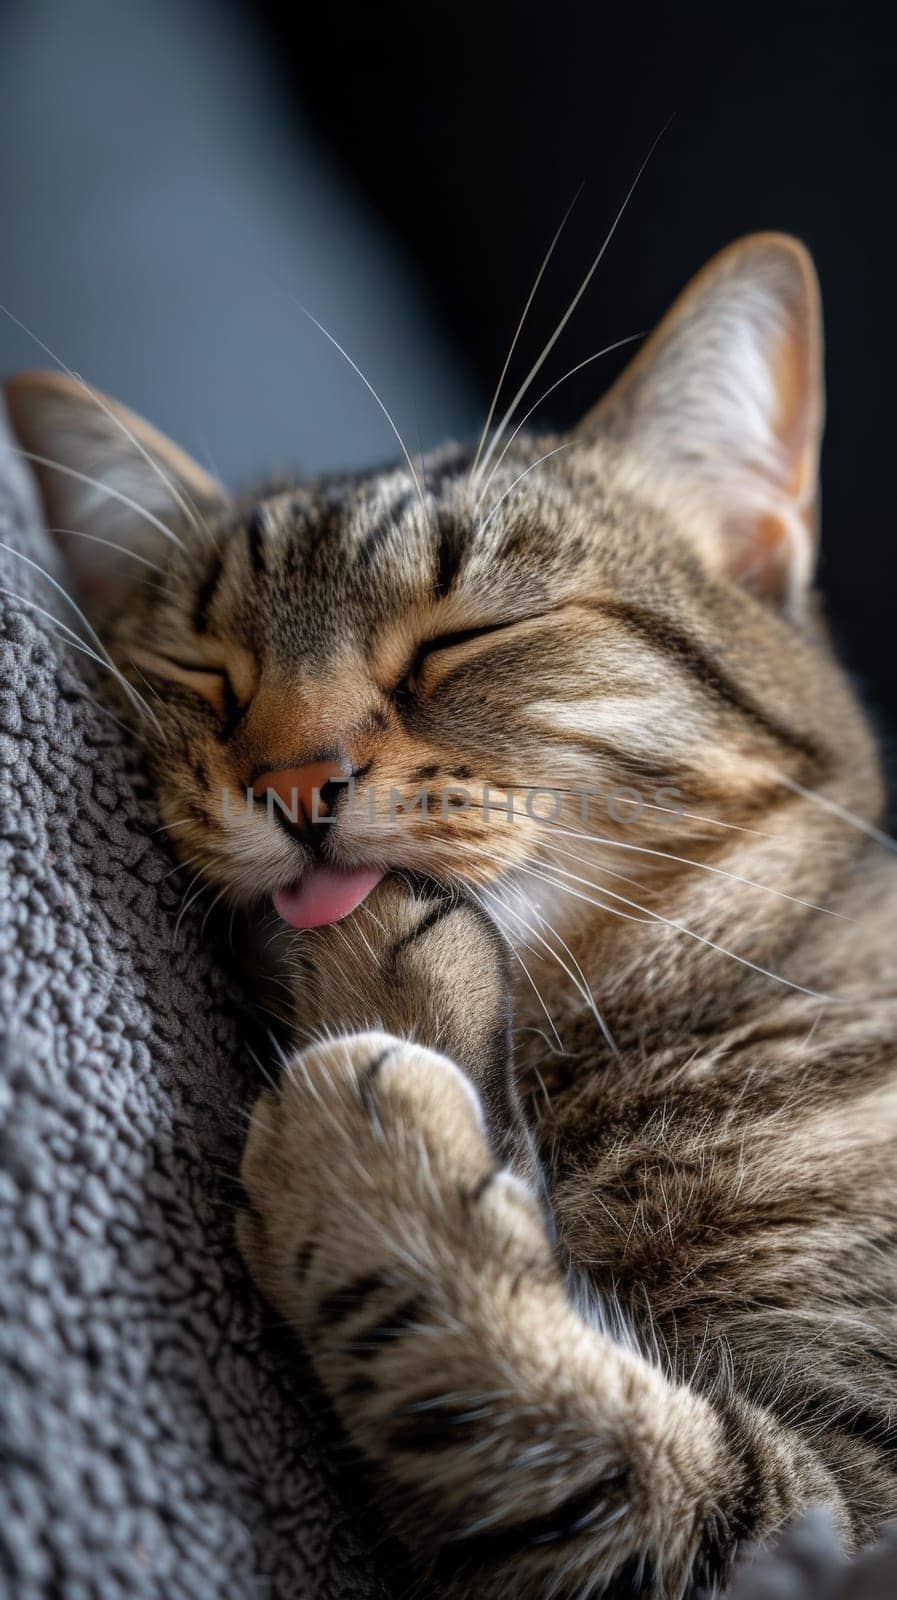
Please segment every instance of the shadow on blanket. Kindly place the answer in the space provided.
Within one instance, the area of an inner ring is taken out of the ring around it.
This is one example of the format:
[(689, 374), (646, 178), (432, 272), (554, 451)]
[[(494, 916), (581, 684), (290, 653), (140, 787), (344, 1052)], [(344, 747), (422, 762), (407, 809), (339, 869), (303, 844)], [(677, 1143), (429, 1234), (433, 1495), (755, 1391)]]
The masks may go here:
[[(175, 875), (128, 732), (101, 708), (99, 668), (67, 643), (57, 622), (75, 623), (49, 585), (5, 548), (0, 548), (0, 1246), (6, 1257), (0, 1276), (0, 1594), (15, 1600), (84, 1596), (131, 1600), (152, 1596), (207, 1600), (360, 1600), (385, 1594), (360, 1534), (351, 1470), (338, 1471), (336, 1438), (318, 1403), (298, 1349), (265, 1323), (233, 1250), (227, 1175), (235, 1170), (245, 1109), (257, 1086), (239, 1051), (239, 999), (200, 945), (203, 897), (174, 928), (188, 879)], [(897, 1592), (897, 1542), (843, 1568), (825, 1527), (811, 1519), (734, 1587), (739, 1600), (884, 1600)], [(22, 472), (4, 448), (0, 436), (0, 541), (45, 566), (57, 566)]]

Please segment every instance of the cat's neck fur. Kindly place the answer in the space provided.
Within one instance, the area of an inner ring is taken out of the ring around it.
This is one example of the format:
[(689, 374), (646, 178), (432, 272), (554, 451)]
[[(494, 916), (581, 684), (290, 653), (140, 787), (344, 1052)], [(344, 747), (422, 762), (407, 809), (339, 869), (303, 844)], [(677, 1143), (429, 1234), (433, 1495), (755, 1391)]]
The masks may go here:
[[(618, 1049), (649, 1053), (675, 1042), (683, 1061), (694, 1051), (696, 1037), (705, 1041), (707, 1050), (737, 1032), (760, 1033), (772, 1026), (793, 1037), (812, 1034), (818, 1045), (834, 1049), (842, 1032), (861, 1028), (869, 1038), (893, 1038), (897, 997), (893, 968), (893, 942), (897, 919), (897, 864), (876, 841), (856, 834), (850, 855), (820, 888), (819, 911), (797, 902), (807, 895), (807, 873), (794, 872), (794, 890), (783, 873), (765, 878), (744, 849), (714, 858), (718, 868), (776, 884), (780, 892), (773, 899), (719, 876), (683, 869), (651, 907), (676, 927), (628, 921), (550, 890), (540, 901), (541, 913), (563, 939), (554, 946), (570, 970), (580, 972)], [(547, 957), (527, 968), (548, 1004), (563, 1046), (575, 1056), (607, 1052), (600, 1028), (580, 989)], [(516, 1000), (521, 1059), (544, 1049), (547, 1020), (532, 986), (518, 973)], [(622, 885), (630, 897), (639, 898), (638, 890)]]

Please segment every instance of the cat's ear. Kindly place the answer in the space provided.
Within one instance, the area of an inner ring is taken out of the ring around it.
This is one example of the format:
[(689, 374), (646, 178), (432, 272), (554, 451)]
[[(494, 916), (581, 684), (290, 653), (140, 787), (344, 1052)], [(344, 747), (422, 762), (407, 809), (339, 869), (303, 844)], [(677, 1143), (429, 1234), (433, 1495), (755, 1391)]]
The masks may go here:
[(810, 257), (804, 246), (790, 236), (768, 233), (748, 236), (721, 252), (693, 279), (618, 382), (581, 427), (586, 438), (593, 429), (626, 440), (690, 518), (711, 562), (762, 596), (798, 613), (813, 570), (817, 533), (818, 459), (823, 419), (822, 328), (818, 284)]
[(48, 525), (63, 547), (85, 590), (109, 594), (146, 568), (141, 563), (161, 564), (173, 549), (202, 537), (203, 518), (220, 511), (228, 502), (227, 490), (182, 450), (134, 412), (74, 378), (61, 373), (34, 371), (17, 375), (5, 384), (4, 396), (13, 431), (36, 474)]

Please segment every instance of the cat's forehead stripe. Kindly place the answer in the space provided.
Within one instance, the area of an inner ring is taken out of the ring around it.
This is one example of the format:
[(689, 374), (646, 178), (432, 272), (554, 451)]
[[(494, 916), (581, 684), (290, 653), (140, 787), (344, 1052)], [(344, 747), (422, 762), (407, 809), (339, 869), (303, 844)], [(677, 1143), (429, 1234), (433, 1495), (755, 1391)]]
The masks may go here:
[(223, 562), (221, 556), (216, 552), (211, 561), (209, 568), (196, 593), (192, 619), (194, 631), (200, 635), (208, 630), (211, 608), (223, 573)]
[(265, 537), (265, 513), (263, 507), (256, 507), (250, 515), (246, 527), (247, 542), (250, 565), (256, 576), (260, 576), (265, 570), (264, 541)]
[(439, 519), (436, 554), (436, 566), (433, 589), (436, 598), (444, 598), (453, 587), (470, 544), (469, 530), (455, 516), (445, 515)]
[(415, 490), (410, 487), (395, 497), (391, 497), (385, 508), (382, 507), (382, 499), (378, 496), (375, 502), (376, 510), (373, 522), (363, 530), (357, 552), (358, 559), (365, 564), (370, 564), (380, 549), (388, 540), (416, 500)]

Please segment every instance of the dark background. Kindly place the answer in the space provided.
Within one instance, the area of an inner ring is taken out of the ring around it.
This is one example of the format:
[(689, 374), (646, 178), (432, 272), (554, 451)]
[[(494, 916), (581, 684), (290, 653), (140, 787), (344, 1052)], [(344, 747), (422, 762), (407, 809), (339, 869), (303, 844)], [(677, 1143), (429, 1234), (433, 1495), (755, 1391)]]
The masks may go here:
[[(826, 314), (829, 423), (823, 458), (822, 582), (843, 654), (892, 747), (897, 721), (894, 383), (895, 179), (894, 45), (887, 7), (862, 4), (657, 4), (655, 0), (516, 0), (372, 0), (288, 6), (265, 0), (0, 0), (0, 299), (65, 361), (151, 419), (234, 485), (283, 467), (303, 473), (379, 462), (397, 448), (368, 392), (298, 309), (301, 301), (331, 327), (386, 399), (412, 448), (478, 432), (528, 289), (562, 214), (583, 187), (531, 313), (506, 390), (527, 371), (579, 284), (648, 149), (666, 127), (601, 266), (548, 362), (534, 394), (608, 342), (650, 328), (694, 271), (730, 240), (753, 229), (788, 229), (807, 241), (819, 266)], [(565, 427), (590, 407), (626, 358), (623, 353), (597, 361), (556, 391), (540, 423)], [(47, 361), (13, 321), (0, 317), (0, 372)]]
[[(895, 154), (894, 43), (886, 9), (847, 4), (713, 5), (602, 4), (571, 0), (482, 6), (385, 0), (378, 4), (283, 8), (268, 0), (259, 9), (283, 74), (352, 182), (374, 201), (417, 269), (433, 308), (488, 399), (541, 256), (578, 185), (585, 185), (535, 305), (517, 368), (522, 376), (572, 295), (654, 137), (672, 116), (595, 279), (555, 352), (543, 386), (604, 343), (651, 326), (692, 272), (725, 243), (750, 229), (782, 229), (801, 235), (814, 253), (822, 283), (827, 337), (828, 428), (823, 461), (823, 549), (820, 573), (846, 657), (890, 730), (897, 727), (894, 606), (897, 589), (894, 380)], [(586, 409), (626, 358), (623, 354), (592, 365), (552, 395), (547, 422), (567, 425)]]

